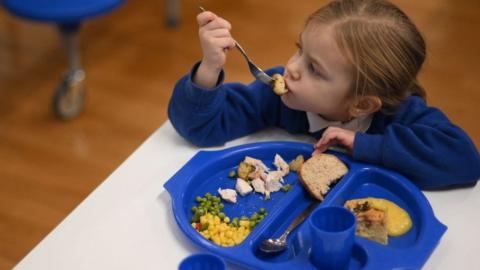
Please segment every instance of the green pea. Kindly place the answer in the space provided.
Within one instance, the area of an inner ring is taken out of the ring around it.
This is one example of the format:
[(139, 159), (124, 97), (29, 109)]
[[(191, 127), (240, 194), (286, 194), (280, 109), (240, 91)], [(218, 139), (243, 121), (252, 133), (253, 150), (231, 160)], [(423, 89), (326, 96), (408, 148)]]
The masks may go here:
[(193, 206), (191, 209), (192, 213), (194, 213), (199, 209), (195, 206)]
[(225, 218), (225, 214), (222, 212), (218, 214), (219, 218), (223, 220)]
[(197, 202), (202, 202), (202, 198), (199, 196), (197, 196), (196, 199)]
[(266, 212), (266, 209), (262, 207), (262, 208), (259, 209), (260, 214), (262, 214)]
[(231, 178), (233, 178), (237, 175), (236, 174), (234, 170), (232, 170), (230, 171), (228, 176)]

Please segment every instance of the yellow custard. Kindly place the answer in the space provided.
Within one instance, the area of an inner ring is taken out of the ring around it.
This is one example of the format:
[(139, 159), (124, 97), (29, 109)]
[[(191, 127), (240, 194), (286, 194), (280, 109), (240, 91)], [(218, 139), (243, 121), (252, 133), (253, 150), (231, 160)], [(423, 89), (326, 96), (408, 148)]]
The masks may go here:
[(408, 213), (403, 209), (396, 204), (388, 200), (379, 198), (367, 197), (367, 198), (351, 200), (353, 202), (357, 202), (361, 204), (365, 203), (367, 201), (372, 207), (382, 211), (386, 212), (386, 225), (389, 236), (399, 236), (409, 231), (412, 226), (412, 221)]

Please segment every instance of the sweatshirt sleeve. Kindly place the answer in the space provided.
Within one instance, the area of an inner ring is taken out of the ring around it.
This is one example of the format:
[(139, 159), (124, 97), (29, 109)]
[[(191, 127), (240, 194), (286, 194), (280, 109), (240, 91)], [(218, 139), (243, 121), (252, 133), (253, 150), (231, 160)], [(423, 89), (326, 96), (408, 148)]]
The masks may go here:
[[(291, 131), (296, 131), (298, 123), (303, 122), (294, 120), (300, 116), (300, 112), (289, 109), (281, 102), (280, 98), (273, 93), (269, 86), (257, 81), (247, 85), (236, 83), (223, 83), (225, 74), (222, 70), (216, 87), (212, 89), (205, 89), (193, 83), (192, 79), (200, 63), (197, 63), (189, 74), (180, 79), (175, 86), (168, 107), (168, 115), (172, 124), (179, 134), (192, 143), (199, 146), (208, 146), (221, 145), (230, 140), (253, 133), (269, 126), (279, 126)], [(266, 71), (268, 74), (283, 73), (283, 68), (276, 68)]]
[(412, 102), (400, 109), (393, 121), (387, 125), (383, 132), (378, 134), (369, 134), (357, 133), (355, 138), (353, 155), (356, 160), (374, 163), (394, 170), (404, 175), (421, 188), (428, 189), (439, 188), (454, 185), (474, 184), (480, 177), (480, 158), (479, 153), (474, 144), (463, 130), (451, 123), (443, 113), (437, 109), (426, 106), (423, 101), (415, 97)]

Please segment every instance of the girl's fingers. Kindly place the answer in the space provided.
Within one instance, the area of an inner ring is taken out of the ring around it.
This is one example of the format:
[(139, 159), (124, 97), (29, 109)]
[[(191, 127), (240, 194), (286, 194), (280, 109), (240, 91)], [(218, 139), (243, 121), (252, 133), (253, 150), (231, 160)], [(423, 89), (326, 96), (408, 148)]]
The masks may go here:
[(208, 34), (210, 37), (219, 38), (224, 38), (226, 37), (231, 38), (231, 35), (229, 30), (224, 28), (219, 28), (221, 29), (216, 29), (211, 31), (210, 30)]
[(217, 29), (221, 28), (229, 30), (232, 28), (230, 23), (221, 17), (215, 16), (216, 17), (212, 20), (203, 25), (202, 28), (203, 28), (208, 31)]
[(322, 153), (323, 152), (318, 149), (315, 149), (312, 154), (312, 156)]
[(208, 11), (204, 11), (197, 15), (197, 22), (200, 27), (202, 27), (206, 25), (217, 18), (218, 16), (216, 15), (212, 12)]
[(337, 139), (333, 137), (334, 138), (326, 138), (322, 144), (321, 143), (318, 147), (314, 148), (320, 152), (323, 152), (327, 150), (330, 146), (336, 145), (338, 142), (338, 140)]
[(348, 150), (352, 151), (353, 146), (353, 142), (355, 134), (354, 132), (334, 127), (329, 127), (324, 133), (321, 138), (314, 146), (315, 149), (314, 153), (324, 152), (330, 147), (339, 144), (345, 146)]
[(319, 141), (315, 144), (315, 148), (319, 147), (325, 144), (328, 139), (332, 136), (332, 132), (334, 132), (334, 128), (330, 127), (326, 129), (323, 134)]
[(216, 42), (216, 45), (221, 48), (225, 49), (231, 49), (236, 46), (235, 45), (234, 40), (231, 38), (228, 37), (224, 38), (218, 38)]

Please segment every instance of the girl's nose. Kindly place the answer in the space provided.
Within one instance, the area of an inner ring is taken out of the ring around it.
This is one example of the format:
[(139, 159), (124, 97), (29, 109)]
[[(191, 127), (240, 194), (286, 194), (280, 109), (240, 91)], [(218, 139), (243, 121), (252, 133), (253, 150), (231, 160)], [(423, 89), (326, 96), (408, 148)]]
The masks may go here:
[(299, 80), (301, 76), (298, 68), (298, 63), (297, 65), (296, 61), (290, 61), (286, 67), (287, 71), (288, 74), (291, 80)]

